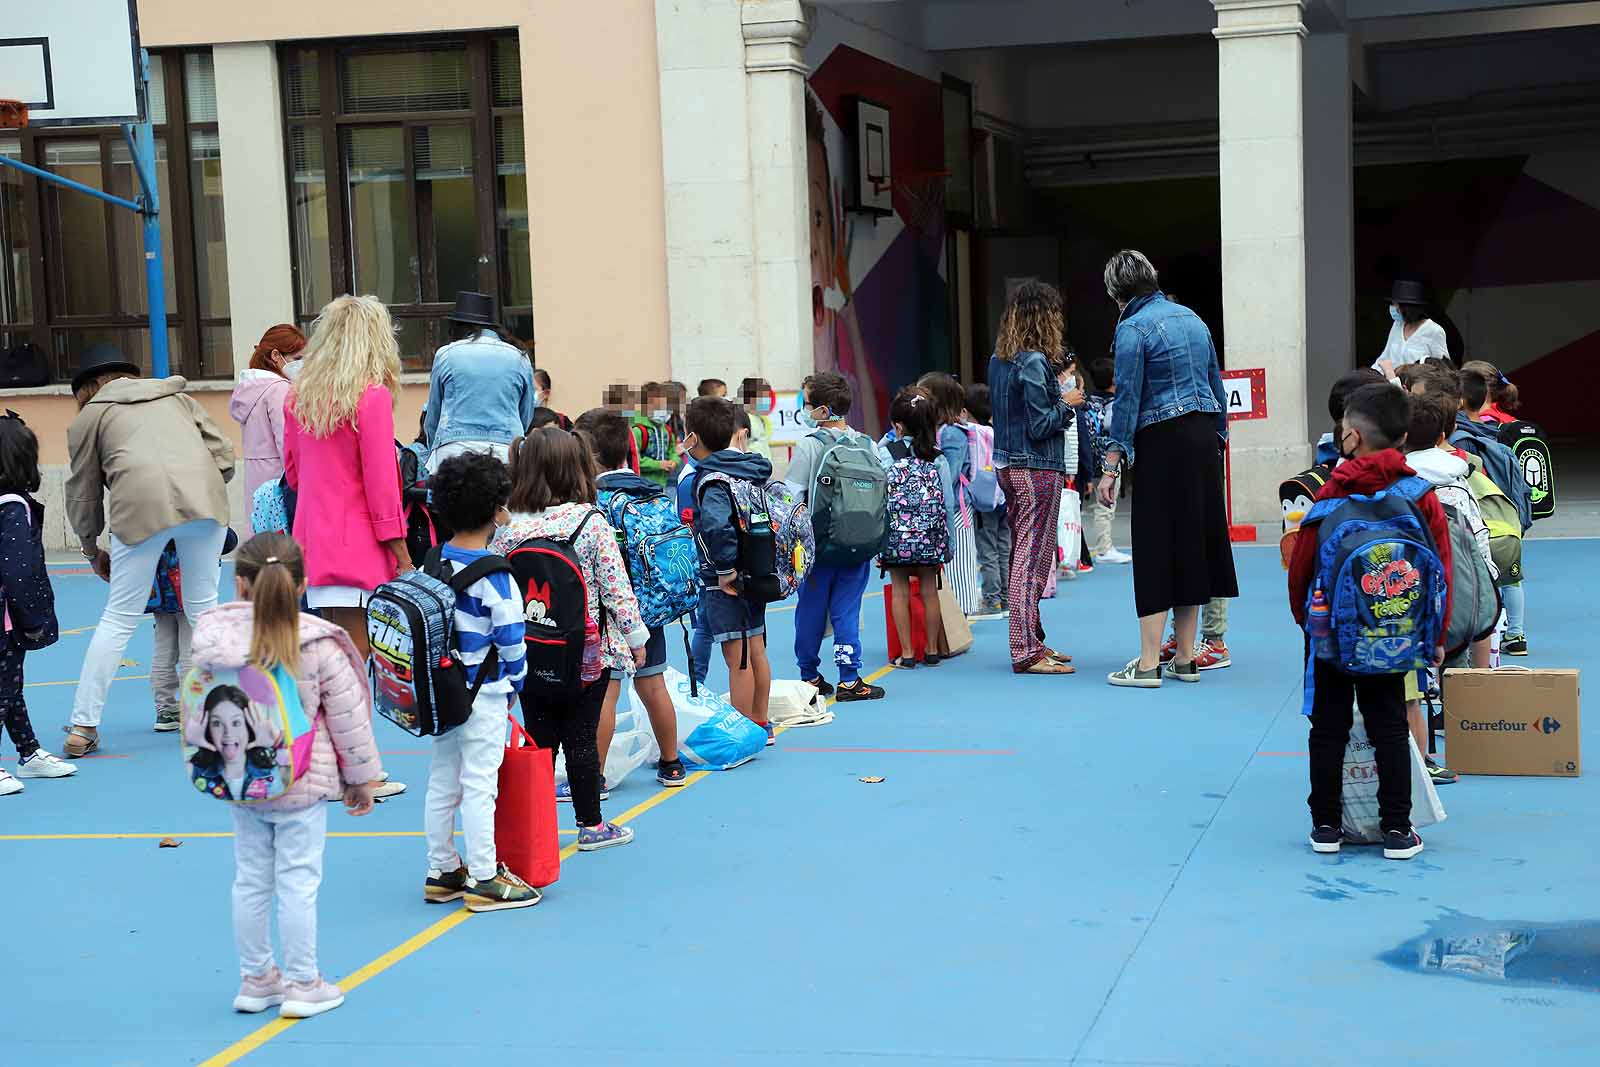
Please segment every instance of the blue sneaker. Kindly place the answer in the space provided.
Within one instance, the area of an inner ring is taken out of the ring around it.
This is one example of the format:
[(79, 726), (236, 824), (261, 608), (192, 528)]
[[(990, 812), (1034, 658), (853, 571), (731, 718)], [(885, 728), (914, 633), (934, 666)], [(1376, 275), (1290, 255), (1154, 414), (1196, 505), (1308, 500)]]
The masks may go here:
[(595, 827), (579, 827), (577, 847), (581, 851), (593, 851), (627, 844), (634, 838), (634, 831), (628, 827), (621, 827), (609, 822), (603, 822)]
[(656, 779), (659, 784), (668, 788), (678, 788), (686, 785), (688, 774), (680, 758), (671, 760), (662, 760), (658, 762)]
[[(570, 782), (562, 782), (557, 784), (556, 791), (556, 802), (561, 803), (572, 803), (572, 795)], [(610, 799), (610, 794), (607, 783), (602, 775), (601, 783), (600, 800), (604, 801)]]
[(775, 731), (773, 726), (770, 722), (765, 725), (766, 738), (765, 747), (771, 747), (775, 745)]

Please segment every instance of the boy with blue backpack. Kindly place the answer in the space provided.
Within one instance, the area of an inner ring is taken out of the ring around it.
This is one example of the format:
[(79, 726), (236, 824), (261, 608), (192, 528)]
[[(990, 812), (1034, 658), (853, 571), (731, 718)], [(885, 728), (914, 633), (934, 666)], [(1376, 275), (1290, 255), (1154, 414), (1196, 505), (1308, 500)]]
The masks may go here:
[(1318, 853), (1338, 853), (1342, 842), (1342, 783), (1345, 753), (1353, 720), (1352, 702), (1358, 703), (1373, 748), (1379, 780), (1377, 797), (1386, 859), (1410, 859), (1422, 851), (1424, 844), (1411, 825), (1411, 761), (1404, 675), (1443, 662), (1444, 628), (1450, 613), (1451, 540), (1446, 517), (1430, 483), (1416, 475), (1396, 449), (1404, 440), (1411, 417), (1411, 396), (1387, 383), (1359, 387), (1347, 400), (1337, 445), (1345, 461), (1335, 468), (1295, 538), (1288, 579), (1290, 609), (1307, 634), (1306, 713), (1310, 718), (1311, 846)]
[[(809, 377), (801, 384), (805, 400), (799, 419), (811, 432), (795, 446), (785, 481), (810, 510), (819, 560), (800, 587), (796, 612), (795, 654), (801, 678), (841, 702), (881, 699), (886, 691), (861, 679), (860, 612), (873, 560), (883, 543), (886, 526), (886, 479), (871, 438), (848, 427), (846, 420), (853, 400), (849, 381), (838, 373), (822, 372)], [(830, 619), (833, 627), (834, 657), (840, 675), (837, 690), (820, 673), (820, 651), (824, 628)]]

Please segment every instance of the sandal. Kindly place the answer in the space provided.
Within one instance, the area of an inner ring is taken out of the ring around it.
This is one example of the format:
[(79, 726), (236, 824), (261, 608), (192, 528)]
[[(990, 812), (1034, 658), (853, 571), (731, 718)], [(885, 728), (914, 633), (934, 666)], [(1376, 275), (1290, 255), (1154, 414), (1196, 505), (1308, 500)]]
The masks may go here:
[(63, 754), (68, 758), (77, 759), (95, 752), (99, 747), (98, 728), (74, 724), (64, 728), (66, 737), (63, 743)]
[(906, 670), (913, 669), (918, 666), (917, 661), (913, 658), (902, 656), (891, 661), (891, 667)]
[(1066, 675), (1075, 674), (1075, 668), (1069, 664), (1058, 661), (1048, 656), (1044, 656), (1032, 665), (1016, 673), (1043, 675)]
[(1073, 663), (1073, 657), (1068, 654), (1062, 653), (1053, 649), (1048, 646), (1043, 646), (1043, 652), (1046, 657), (1059, 663), (1068, 664)]

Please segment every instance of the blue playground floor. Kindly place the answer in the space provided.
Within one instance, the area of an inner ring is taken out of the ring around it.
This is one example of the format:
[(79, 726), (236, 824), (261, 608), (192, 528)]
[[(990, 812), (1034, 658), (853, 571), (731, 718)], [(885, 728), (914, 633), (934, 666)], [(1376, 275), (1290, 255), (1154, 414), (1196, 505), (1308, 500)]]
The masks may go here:
[[(887, 674), (888, 700), (840, 707), (831, 727), (790, 731), (754, 763), (666, 795), (641, 771), (605, 807), (637, 828), (634, 845), (569, 859), (536, 909), (477, 916), (421, 902), (426, 745), (380, 722), (387, 767), (412, 790), (359, 821), (331, 811), (329, 845), (320, 911), (322, 968), (354, 989), (338, 1012), (293, 1026), (229, 1010), (237, 979), (229, 916), (231, 852), (227, 811), (186, 788), (175, 738), (149, 731), (148, 627), (136, 637), (106, 713), (104, 757), (84, 761), (74, 780), (29, 782), (25, 794), (0, 799), (0, 855), (7, 933), (0, 1062), (19, 1065), (322, 1064), (386, 1067), (445, 1062), (705, 1063), (1458, 1064), (1593, 1064), (1600, 1041), (1600, 939), (1580, 923), (1598, 919), (1600, 769), (1579, 780), (1470, 778), (1440, 791), (1450, 820), (1424, 833), (1429, 850), (1405, 864), (1365, 848), (1323, 858), (1308, 851), (1299, 636), (1288, 619), (1277, 552), (1253, 547), (1238, 553), (1244, 596), (1232, 608), (1233, 668), (1155, 692), (1111, 690), (1102, 678), (1136, 651), (1129, 569), (1105, 567), (1062, 588), (1045, 613), (1053, 645), (1076, 654), (1077, 678), (1018, 678), (1009, 673), (1003, 620), (976, 624), (975, 650), (938, 668)], [(1528, 544), (1531, 665), (1595, 667), (1596, 542), (1572, 539)], [(1475, 927), (1540, 931), (1542, 940), (1508, 981), (1442, 976), (1392, 962), (1413, 939)], [(28, 659), (31, 715), (48, 747), (58, 749), (88, 633)], [(62, 627), (93, 626), (104, 590), (89, 574), (63, 573), (56, 584)], [(793, 678), (791, 614), (771, 616), (776, 674)], [(864, 605), (868, 664), (885, 664), (882, 600)]]

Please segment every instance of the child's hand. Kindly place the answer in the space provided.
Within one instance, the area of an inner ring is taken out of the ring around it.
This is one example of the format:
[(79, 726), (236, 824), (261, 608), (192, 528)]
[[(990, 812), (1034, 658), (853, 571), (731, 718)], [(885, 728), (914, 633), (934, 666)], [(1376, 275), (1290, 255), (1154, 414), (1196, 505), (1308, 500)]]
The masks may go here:
[(379, 782), (373, 781), (365, 783), (346, 785), (344, 793), (344, 802), (348, 813), (353, 816), (362, 816), (370, 813), (374, 806), (374, 795)]
[(1442, 644), (1436, 648), (1433, 658), (1433, 667), (1443, 667), (1446, 657), (1446, 650)]
[(631, 649), (631, 653), (634, 665), (636, 669), (642, 669), (645, 665), (648, 657), (646, 645)]
[(718, 575), (718, 580), (719, 588), (726, 594), (733, 597), (740, 596), (738, 577), (736, 573)]

